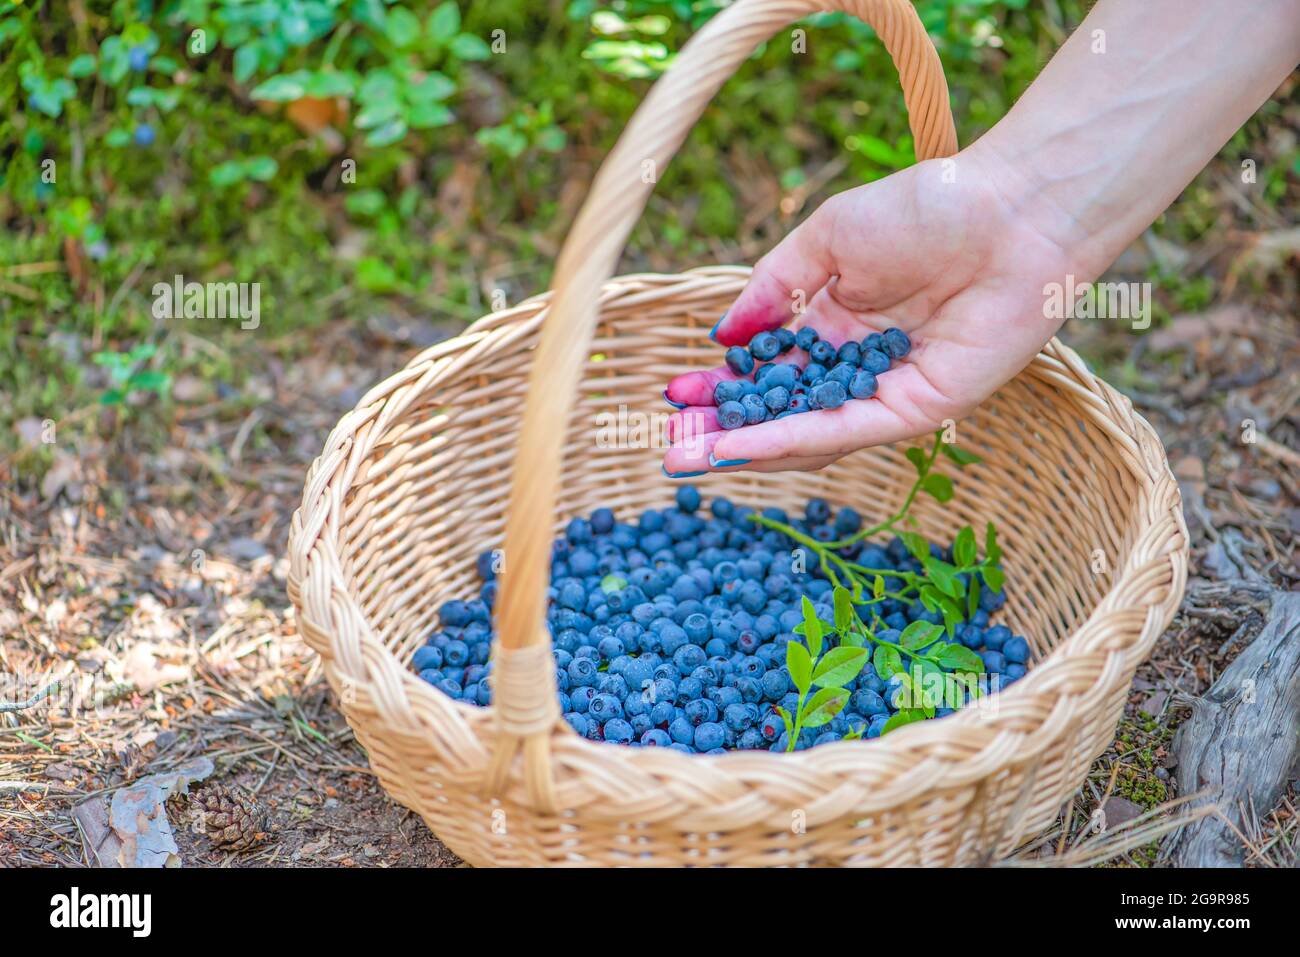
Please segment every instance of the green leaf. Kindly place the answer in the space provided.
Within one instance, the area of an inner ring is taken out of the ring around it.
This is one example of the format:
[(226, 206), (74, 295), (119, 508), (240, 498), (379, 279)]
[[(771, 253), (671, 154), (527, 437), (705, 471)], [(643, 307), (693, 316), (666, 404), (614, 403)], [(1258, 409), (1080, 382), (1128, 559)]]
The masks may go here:
[(408, 132), (407, 123), (403, 120), (392, 120), (372, 130), (367, 136), (365, 141), (367, 145), (377, 147), (390, 145), (402, 139)]
[(981, 592), (980, 577), (972, 575), (971, 582), (967, 595), (967, 619), (973, 618), (979, 608), (979, 600)]
[(953, 496), (953, 486), (951, 481), (947, 476), (937, 473), (927, 475), (922, 481), (921, 487), (938, 501), (944, 503), (950, 501)]
[(803, 634), (809, 649), (814, 657), (819, 656), (821, 652), (823, 632), (822, 624), (816, 614), (813, 604), (806, 594), (802, 599), (801, 607), (804, 618), (803, 623)]
[(988, 587), (995, 591), (1000, 591), (1004, 583), (1004, 573), (1001, 568), (989, 566), (985, 566), (981, 571), (984, 580)]
[(448, 0), (433, 11), (426, 24), (426, 35), (432, 40), (439, 43), (450, 43), (459, 32), (461, 19), (457, 4)]
[(917, 650), (930, 644), (938, 638), (942, 630), (938, 625), (925, 621), (917, 621), (909, 624), (903, 631), (898, 643), (904, 648), (909, 651)]
[(407, 99), (413, 103), (425, 103), (442, 101), (447, 99), (455, 93), (456, 89), (455, 83), (445, 75), (435, 71), (427, 74), (417, 82), (410, 84), (407, 88)]
[(253, 41), (239, 47), (236, 51), (234, 57), (234, 77), (237, 83), (246, 83), (256, 72), (259, 65), (260, 56), (259, 41)]
[(922, 536), (913, 532), (902, 531), (899, 536), (904, 543), (911, 555), (919, 561), (923, 562), (930, 557), (929, 542)]
[(996, 526), (990, 521), (986, 523), (985, 536), (985, 551), (986, 561), (996, 564), (1001, 554), (1001, 550), (997, 542)]
[(385, 36), (399, 49), (406, 49), (415, 43), (420, 33), (420, 24), (418, 18), (409, 10), (403, 7), (394, 7), (388, 11), (384, 28)]
[(67, 71), (68, 76), (75, 78), (83, 78), (94, 74), (96, 63), (95, 58), (89, 54), (81, 54), (75, 58), (68, 64)]
[(836, 586), (833, 593), (834, 619), (835, 630), (840, 633), (845, 633), (851, 628), (855, 615), (850, 594), (846, 588)]
[(124, 393), (117, 389), (109, 389), (100, 396), (99, 403), (105, 405), (115, 405), (120, 404), (124, 401), (125, 397)]
[(801, 642), (792, 640), (787, 643), (786, 664), (792, 680), (801, 694), (806, 694), (811, 686), (813, 663), (807, 648)]
[(307, 80), (305, 88), (308, 96), (323, 98), (338, 97), (351, 97), (356, 89), (356, 80), (352, 74), (332, 70), (314, 72)]
[(812, 674), (812, 683), (823, 688), (835, 688), (842, 687), (858, 675), (870, 657), (868, 650), (860, 647), (840, 647), (828, 651), (818, 662)]
[(913, 447), (905, 450), (905, 456), (913, 465), (919, 476), (925, 471), (926, 465), (926, 456), (923, 450), (918, 447)]
[(886, 588), (883, 576), (877, 575), (874, 578), (872, 588), (874, 598), (879, 599), (885, 596)]
[(849, 699), (849, 694), (845, 689), (828, 687), (820, 690), (810, 699), (800, 717), (803, 727), (814, 728), (827, 724), (841, 711)]
[(461, 33), (451, 43), (451, 52), (453, 56), (462, 61), (480, 61), (487, 60), (491, 55), (490, 46), (478, 35)]
[(170, 390), (171, 376), (163, 371), (147, 370), (132, 375), (128, 382), (129, 386), (133, 389), (141, 391), (151, 391), (163, 396)]
[(891, 676), (904, 670), (899, 652), (895, 648), (882, 644), (876, 646), (873, 658), (873, 667), (882, 681), (887, 681)]
[(127, 130), (116, 128), (108, 132), (105, 138), (105, 144), (110, 147), (115, 148), (120, 148), (126, 146), (131, 140), (131, 135)]
[(309, 77), (306, 71), (296, 71), (292, 73), (274, 76), (255, 87), (250, 94), (253, 99), (278, 102), (290, 102), (300, 99), (306, 95)]
[(947, 634), (950, 639), (955, 637), (957, 627), (963, 623), (965, 619), (959, 606), (954, 600), (943, 597), (941, 601), (941, 607)]
[(410, 107), (407, 112), (406, 119), (410, 126), (415, 129), (428, 129), (448, 125), (453, 121), (454, 115), (448, 108), (439, 103), (422, 103)]
[(924, 713), (919, 709), (903, 709), (889, 719), (882, 728), (881, 736), (907, 724), (914, 723), (925, 719)]
[(960, 467), (963, 467), (969, 464), (977, 464), (983, 461), (981, 457), (974, 453), (951, 444), (943, 443), (941, 448), (944, 455)]
[(263, 182), (268, 181), (274, 176), (278, 169), (278, 163), (270, 156), (253, 156), (244, 161), (244, 171), (247, 178)]
[(923, 566), (927, 576), (942, 593), (953, 598), (963, 597), (964, 587), (957, 575), (955, 567), (945, 561), (931, 557), (923, 559)]
[(950, 643), (942, 646), (932, 656), (933, 660), (940, 666), (947, 669), (960, 672), (982, 673), (984, 669), (983, 661), (977, 653), (959, 643)]
[(777, 707), (776, 710), (780, 715), (784, 724), (786, 732), (790, 739), (792, 746), (794, 742), (794, 723), (788, 711), (782, 707)]
[(977, 558), (977, 549), (974, 531), (968, 524), (959, 531), (954, 541), (954, 558), (957, 566), (964, 567), (974, 564)]

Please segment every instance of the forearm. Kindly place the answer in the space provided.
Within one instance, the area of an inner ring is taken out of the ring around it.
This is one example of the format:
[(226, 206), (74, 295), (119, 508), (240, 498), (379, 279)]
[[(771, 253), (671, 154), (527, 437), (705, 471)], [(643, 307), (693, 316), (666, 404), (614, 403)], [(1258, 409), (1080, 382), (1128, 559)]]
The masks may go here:
[(1082, 277), (1092, 278), (1106, 268), (1175, 198), (1300, 61), (1300, 0), (1100, 0), (1008, 115), (974, 147), (992, 158), (1006, 180), (1003, 192), (1040, 231), (1069, 251)]

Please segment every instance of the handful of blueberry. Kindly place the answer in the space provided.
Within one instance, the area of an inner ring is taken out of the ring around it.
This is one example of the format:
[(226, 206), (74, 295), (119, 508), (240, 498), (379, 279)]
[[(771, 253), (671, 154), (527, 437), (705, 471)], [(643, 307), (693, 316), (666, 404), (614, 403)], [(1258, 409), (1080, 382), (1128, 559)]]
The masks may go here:
[[(861, 621), (872, 621), (878, 654), (835, 687), (834, 704), (822, 704), (817, 719), (799, 723), (792, 749), (789, 716), (807, 714), (808, 674), (792, 674), (788, 662), (805, 657), (810, 614), (829, 622), (840, 619), (847, 592), (832, 585), (816, 561), (804, 568), (797, 540), (755, 519), (781, 523), (819, 543), (851, 537), (862, 528), (862, 518), (849, 507), (836, 512), (821, 498), (808, 501), (804, 516), (792, 519), (777, 507), (756, 511), (719, 496), (705, 513), (696, 487), (680, 487), (674, 508), (645, 511), (633, 521), (619, 521), (609, 508), (572, 520), (553, 546), (548, 615), (560, 709), (571, 728), (590, 739), (634, 746), (668, 747), (687, 752), (719, 753), (736, 749), (795, 750), (842, 739), (879, 736), (894, 715), (917, 721), (922, 713), (908, 697), (912, 664), (944, 671), (943, 661), (964, 659), (964, 671), (983, 670), (990, 691), (1025, 675), (1029, 642), (989, 619), (1006, 601), (1001, 589), (972, 587), (964, 620), (949, 629), (952, 645), (937, 639), (945, 619), (920, 601), (861, 594)], [(477, 564), (483, 582), (478, 599), (447, 601), (439, 611), (440, 626), (412, 659), (419, 676), (453, 698), (481, 706), (492, 703), (491, 612), (497, 589), (494, 555), (486, 552)], [(903, 539), (880, 545), (858, 540), (839, 551), (858, 566), (916, 576), (925, 564)], [(941, 717), (984, 692), (968, 689), (957, 698), (925, 709), (924, 717)], [(833, 636), (822, 659), (840, 661), (859, 652), (836, 650)], [(929, 559), (953, 561), (955, 551), (931, 545)], [(822, 655), (820, 633), (812, 656)], [(834, 668), (817, 666), (824, 679)]]
[[(816, 330), (806, 325), (795, 332), (785, 328), (756, 334), (747, 346), (732, 346), (725, 351), (725, 364), (738, 378), (717, 382), (712, 395), (720, 427), (729, 430), (808, 411), (839, 408), (849, 399), (867, 399), (877, 394), (878, 376), (889, 370), (893, 361), (907, 356), (912, 344), (906, 333), (896, 328), (868, 335), (860, 342), (849, 340), (837, 348), (821, 338)], [(809, 362), (802, 366), (792, 361), (776, 361), (796, 348), (807, 354)]]

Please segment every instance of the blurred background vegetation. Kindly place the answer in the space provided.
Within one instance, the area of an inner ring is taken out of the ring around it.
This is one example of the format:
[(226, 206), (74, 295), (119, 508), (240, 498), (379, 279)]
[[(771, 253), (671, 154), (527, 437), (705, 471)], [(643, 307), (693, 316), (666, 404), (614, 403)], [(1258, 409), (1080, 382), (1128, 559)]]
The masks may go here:
[[(725, 5), (714, 0), (485, 0), (470, 3), (379, 0), (5, 0), (0, 21), (0, 387), (0, 444), (13, 443), (18, 420), (59, 418), (71, 409), (143, 396), (165, 424), (177, 374), (237, 386), (250, 351), (289, 358), (310, 350), (320, 324), (374, 317), (435, 319), (454, 327), (486, 312), (545, 289), (555, 253), (598, 163), (651, 83), (695, 29)], [(807, 52), (794, 54), (787, 34), (765, 45), (726, 87), (660, 183), (630, 246), (625, 268), (674, 270), (711, 262), (751, 262), (827, 194), (885, 175), (914, 159), (894, 70), (869, 28), (836, 14), (805, 20)], [(948, 73), (961, 140), (968, 143), (1001, 117), (1085, 12), (1077, 0), (917, 0)], [(1222, 227), (1258, 228), (1294, 191), (1300, 171), (1294, 136), (1272, 141), (1255, 202), (1224, 207), (1207, 187), (1192, 186), (1156, 227), (1155, 235), (1181, 245)], [(261, 282), (262, 326), (252, 334), (232, 322), (154, 319), (151, 287), (178, 274), (190, 280)], [(1143, 267), (1162, 289), (1156, 318), (1214, 303), (1215, 279), (1173, 269), (1159, 258)], [(1286, 103), (1275, 99), (1225, 149), (1221, 161), (1234, 167), (1257, 150)], [(180, 349), (174, 339), (178, 322), (216, 348)]]

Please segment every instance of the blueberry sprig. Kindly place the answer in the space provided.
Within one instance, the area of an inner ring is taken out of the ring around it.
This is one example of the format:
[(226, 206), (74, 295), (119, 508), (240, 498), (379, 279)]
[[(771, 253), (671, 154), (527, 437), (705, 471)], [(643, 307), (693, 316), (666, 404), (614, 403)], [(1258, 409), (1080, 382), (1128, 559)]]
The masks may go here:
[[(809, 411), (837, 409), (850, 399), (869, 399), (877, 393), (877, 377), (890, 369), (892, 363), (910, 353), (912, 344), (906, 333), (896, 328), (868, 335), (861, 342), (850, 340), (837, 347), (824, 340), (814, 328), (805, 325), (796, 333), (784, 328), (756, 334), (747, 346), (732, 346), (726, 350), (724, 361), (737, 378), (716, 383), (713, 394), (719, 425), (726, 431)], [(798, 348), (809, 355), (807, 365), (773, 360)]]
[[(968, 526), (961, 528), (954, 542), (951, 563), (935, 553), (929, 541), (915, 531), (898, 530), (898, 524), (915, 524), (909, 513), (918, 493), (923, 490), (943, 504), (953, 497), (952, 481), (933, 469), (941, 452), (959, 468), (982, 461), (977, 455), (943, 441), (943, 432), (937, 432), (928, 454), (918, 448), (909, 448), (905, 454), (918, 474), (898, 511), (884, 521), (837, 540), (821, 541), (767, 515), (753, 514), (749, 520), (783, 533), (811, 550), (817, 556), (822, 571), (835, 587), (847, 587), (855, 604), (878, 604), (889, 598), (909, 604), (919, 600), (927, 610), (942, 613), (950, 638), (978, 605), (981, 585), (1000, 592), (1005, 576), (1000, 566), (1001, 550), (996, 541), (996, 529), (990, 521), (985, 528), (985, 558), (978, 559), (974, 530)], [(923, 570), (919, 573), (905, 569), (870, 567), (845, 556), (865, 540), (885, 532), (896, 532)]]
[[(792, 751), (805, 728), (817, 728), (833, 720), (849, 704), (850, 692), (846, 689), (869, 663), (886, 686), (897, 712), (878, 727), (879, 736), (905, 724), (934, 717), (945, 702), (951, 703), (982, 695), (977, 676), (985, 670), (984, 659), (962, 643), (938, 640), (944, 629), (924, 619), (912, 622), (901, 633), (884, 630), (884, 623), (874, 618), (879, 630), (863, 623), (846, 588), (836, 586), (833, 596), (835, 623), (819, 620), (813, 605), (805, 596), (802, 603), (803, 621), (793, 630), (807, 642), (792, 641), (787, 644), (787, 669), (799, 695), (793, 711), (777, 706), (786, 730), (787, 751)], [(845, 739), (861, 739), (869, 728), (866, 722), (845, 732)], [(825, 640), (829, 634), (837, 640), (833, 648)], [(897, 641), (885, 638), (885, 634), (897, 634)]]

